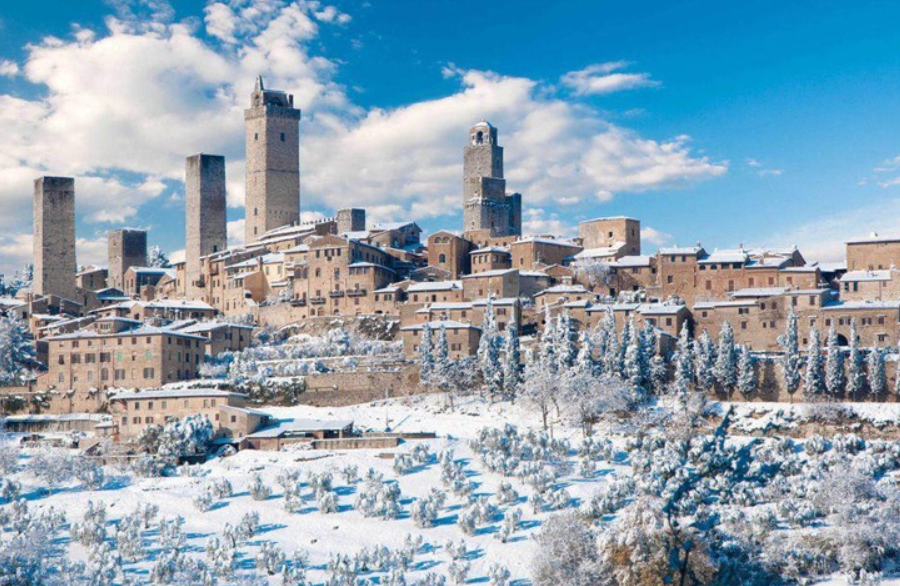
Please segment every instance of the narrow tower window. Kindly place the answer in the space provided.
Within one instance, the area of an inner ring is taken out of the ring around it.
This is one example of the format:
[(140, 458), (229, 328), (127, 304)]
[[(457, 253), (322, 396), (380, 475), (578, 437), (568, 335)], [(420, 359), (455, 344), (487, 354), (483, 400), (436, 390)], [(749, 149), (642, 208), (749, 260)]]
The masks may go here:
[(285, 133), (281, 132), (283, 133), (280, 133), (280, 138), (281, 142), (284, 142), (285, 140)]

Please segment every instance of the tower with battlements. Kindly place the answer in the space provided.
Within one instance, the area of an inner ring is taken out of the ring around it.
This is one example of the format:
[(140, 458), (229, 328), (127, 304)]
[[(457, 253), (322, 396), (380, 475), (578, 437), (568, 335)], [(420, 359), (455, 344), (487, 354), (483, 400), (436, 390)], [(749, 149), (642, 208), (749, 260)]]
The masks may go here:
[(108, 235), (108, 260), (109, 266), (107, 283), (109, 287), (123, 289), (125, 272), (132, 266), (142, 267), (147, 265), (147, 231), (141, 230), (124, 228), (110, 231)]
[(227, 246), (227, 211), (225, 157), (200, 153), (186, 158), (185, 177), (186, 237), (185, 260), (185, 293), (188, 297), (199, 298), (209, 289), (203, 281), (201, 257), (224, 250)]
[(72, 300), (76, 299), (75, 278), (76, 262), (75, 215), (75, 182), (73, 178), (44, 176), (34, 180), (33, 209), (34, 228), (33, 236), (34, 272), (32, 290), (37, 295), (56, 295)]
[(246, 133), (246, 154), (245, 243), (250, 244), (256, 241), (268, 230), (299, 222), (300, 209), (299, 123), (302, 112), (293, 106), (293, 95), (280, 91), (265, 89), (261, 75), (251, 95), (251, 106), (244, 112)]
[(474, 240), (481, 240), (485, 237), (499, 237), (521, 234), (521, 194), (507, 194), (503, 168), (503, 148), (498, 143), (498, 133), (496, 128), (486, 121), (481, 121), (469, 130), (469, 143), (464, 150), (464, 177), (463, 181), (464, 233), (476, 235)]

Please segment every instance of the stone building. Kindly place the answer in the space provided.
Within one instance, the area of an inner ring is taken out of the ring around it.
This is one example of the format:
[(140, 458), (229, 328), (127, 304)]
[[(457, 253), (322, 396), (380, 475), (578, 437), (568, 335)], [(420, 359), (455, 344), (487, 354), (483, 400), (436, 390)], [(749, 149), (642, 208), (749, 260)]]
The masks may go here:
[(366, 230), (366, 209), (357, 208), (338, 209), (336, 218), (337, 224), (337, 235), (343, 235), (352, 232), (362, 232)]
[(244, 111), (246, 131), (246, 157), (245, 244), (251, 244), (259, 240), (263, 234), (277, 228), (299, 223), (300, 215), (299, 123), (302, 112), (294, 107), (293, 95), (280, 91), (265, 89), (261, 75), (251, 95), (251, 107)]
[[(426, 322), (431, 331), (433, 344), (437, 341), (438, 333), (442, 328), (446, 331), (450, 360), (476, 355), (480, 339), (481, 333), (480, 327), (471, 324), (447, 320)], [(412, 325), (401, 328), (401, 334), (403, 339), (404, 355), (408, 358), (417, 358), (419, 351), (419, 346), (421, 342), (426, 323)]]
[(547, 238), (536, 237), (520, 238), (509, 246), (512, 257), (512, 267), (522, 270), (540, 270), (553, 265), (560, 265), (572, 256), (580, 252), (582, 247), (574, 243)]
[(442, 269), (448, 272), (448, 278), (454, 280), (459, 279), (462, 275), (470, 273), (471, 266), (469, 253), (475, 248), (473, 243), (458, 235), (442, 229), (429, 236), (427, 243), (427, 253), (428, 265), (434, 267)]
[(491, 271), (508, 269), (512, 268), (512, 257), (509, 249), (498, 247), (487, 247), (474, 250), (470, 252), (471, 274), (477, 274)]
[(854, 239), (846, 242), (846, 267), (847, 271), (874, 270), (888, 269), (892, 266), (900, 266), (900, 236), (880, 236), (876, 233), (872, 233), (869, 237)]
[(155, 388), (172, 382), (196, 378), (204, 356), (205, 338), (146, 325), (139, 321), (118, 317), (99, 318), (90, 328), (66, 334), (46, 338), (48, 355), (47, 372), (38, 378), (38, 387), (44, 389), (83, 391), (113, 387), (134, 388)]
[(33, 233), (33, 250), (34, 266), (32, 292), (37, 295), (56, 295), (68, 299), (76, 299), (75, 279), (76, 267), (75, 209), (75, 182), (74, 178), (42, 176), (34, 181), (33, 207), (34, 224)]
[(93, 266), (84, 267), (84, 268), (76, 274), (76, 288), (92, 291), (98, 291), (108, 287), (108, 270), (105, 268)]
[(185, 265), (185, 289), (183, 293), (192, 298), (202, 298), (206, 290), (202, 266), (202, 257), (222, 251), (227, 248), (227, 210), (225, 160), (223, 156), (201, 154), (187, 157), (185, 179), (186, 232)]
[(471, 128), (469, 134), (469, 143), (464, 150), (463, 202), (464, 212), (464, 233), (478, 234), (475, 239), (488, 237), (515, 235), (521, 234), (521, 194), (507, 194), (503, 165), (503, 148), (499, 146), (497, 129), (487, 122), (483, 120)]
[(582, 247), (586, 250), (597, 250), (608, 249), (611, 260), (624, 256), (641, 254), (641, 228), (640, 221), (632, 218), (622, 217), (609, 217), (584, 221), (579, 224), (579, 230)]
[(116, 423), (119, 440), (135, 440), (145, 427), (152, 424), (163, 425), (169, 421), (181, 419), (193, 415), (204, 415), (209, 419), (216, 431), (216, 436), (222, 438), (242, 438), (262, 427), (270, 425), (274, 420), (265, 412), (247, 408), (247, 398), (244, 394), (214, 389), (167, 389), (161, 390), (118, 393), (111, 398), (110, 409)]
[(120, 289), (124, 287), (125, 272), (131, 267), (143, 267), (147, 265), (147, 232), (143, 230), (127, 228), (110, 230), (108, 237), (108, 258), (109, 268), (107, 281), (109, 286)]

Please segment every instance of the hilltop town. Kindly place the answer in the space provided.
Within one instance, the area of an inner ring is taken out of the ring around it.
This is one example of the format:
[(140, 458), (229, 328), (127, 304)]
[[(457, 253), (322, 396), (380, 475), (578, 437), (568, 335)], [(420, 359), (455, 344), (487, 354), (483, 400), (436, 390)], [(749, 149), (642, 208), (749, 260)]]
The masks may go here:
[[(522, 233), (524, 194), (507, 192), (499, 129), (484, 120), (461, 130), (463, 225), (425, 235), (414, 219), (370, 225), (365, 208), (337, 206), (333, 217), (301, 223), (299, 111), (291, 94), (267, 88), (259, 77), (244, 115), (246, 130), (245, 235), (242, 247), (228, 246), (225, 158), (201, 152), (185, 161), (185, 259), (174, 263), (148, 245), (147, 231), (124, 227), (108, 232), (108, 267), (79, 267), (76, 256), (75, 179), (48, 175), (34, 180), (34, 272), (6, 285), (0, 303), (0, 375), (0, 566), (37, 585), (72, 576), (75, 584), (438, 585), (476, 581), (492, 584), (730, 584), (740, 574), (746, 584), (799, 583), (842, 575), (852, 584), (876, 584), (899, 560), (895, 474), (900, 470), (897, 343), (900, 333), (900, 237), (873, 236), (847, 242), (845, 264), (810, 263), (799, 249), (668, 247), (647, 251), (637, 217), (601, 217), (579, 223), (577, 238)], [(121, 512), (109, 521), (105, 497)]]

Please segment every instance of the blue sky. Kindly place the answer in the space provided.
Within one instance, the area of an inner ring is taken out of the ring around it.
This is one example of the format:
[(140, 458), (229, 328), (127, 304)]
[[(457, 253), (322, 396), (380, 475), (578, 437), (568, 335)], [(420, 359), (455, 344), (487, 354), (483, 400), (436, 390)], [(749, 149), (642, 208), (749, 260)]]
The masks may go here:
[(77, 176), (79, 262), (103, 262), (105, 230), (127, 224), (151, 229), (150, 241), (172, 252), (183, 248), (182, 168), (184, 156), (201, 150), (227, 156), (233, 234), (240, 234), (243, 144), (241, 115), (256, 73), (264, 73), (271, 87), (292, 91), (303, 108), (303, 209), (327, 215), (344, 204), (367, 206), (375, 220), (415, 219), (428, 230), (460, 225), (461, 150), (468, 126), (485, 116), (499, 126), (506, 152), (509, 187), (523, 192), (528, 231), (571, 234), (581, 218), (625, 214), (642, 219), (650, 252), (661, 244), (701, 242), (709, 248), (749, 245), (799, 245), (809, 258), (840, 259), (843, 239), (873, 231), (892, 232), (900, 210), (900, 37), (892, 29), (900, 16), (897, 2), (627, 2), (476, 2), (472, 1), (293, 3), (286, 0), (176, 1), (51, 1), (0, 4), (0, 124), (7, 132), (0, 166), (0, 270), (9, 272), (30, 256), (30, 180), (41, 173)]

